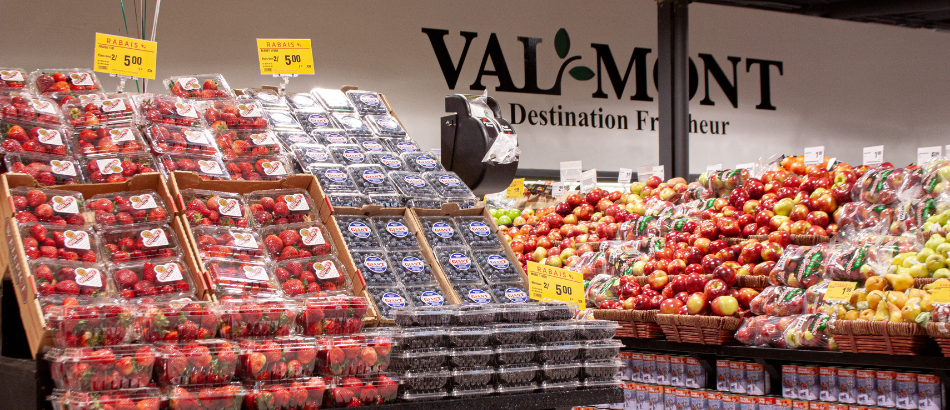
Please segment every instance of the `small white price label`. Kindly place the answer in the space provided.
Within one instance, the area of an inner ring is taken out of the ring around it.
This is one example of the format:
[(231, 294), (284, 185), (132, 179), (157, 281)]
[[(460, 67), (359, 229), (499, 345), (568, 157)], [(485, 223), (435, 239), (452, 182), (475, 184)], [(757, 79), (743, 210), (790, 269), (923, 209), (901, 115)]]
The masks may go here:
[(632, 178), (633, 170), (625, 168), (619, 168), (618, 177), (618, 183), (622, 185), (630, 184)]
[(932, 146), (930, 147), (922, 147), (918, 148), (917, 153), (917, 165), (921, 166), (942, 155), (942, 146)]
[(580, 188), (582, 193), (586, 193), (594, 189), (597, 185), (597, 174), (596, 169), (591, 169), (581, 173), (580, 180), (581, 187)]
[(736, 169), (744, 169), (750, 171), (752, 171), (754, 166), (754, 163), (741, 163), (743, 164), (738, 164), (736, 165)]
[(833, 158), (830, 158), (827, 164), (826, 169), (827, 171), (831, 171), (834, 167), (836, 163), (837, 159), (836, 157), (831, 157)]
[(561, 182), (567, 183), (572, 182), (580, 182), (581, 178), (582, 168), (582, 161), (561, 161), (560, 164), (560, 176)]
[(646, 166), (641, 166), (637, 168), (637, 172), (638, 182), (645, 183), (647, 179), (651, 178), (653, 175), (653, 171), (654, 165), (644, 165)]
[(804, 153), (804, 165), (815, 165), (820, 164), (824, 162), (824, 156), (825, 146), (817, 146), (815, 147), (809, 147), (805, 148)]
[(879, 145), (877, 146), (863, 147), (863, 165), (880, 165), (883, 161), (883, 145)]
[(552, 197), (557, 198), (561, 197), (565, 192), (565, 187), (564, 183), (560, 182), (555, 182), (551, 184), (552, 190)]
[(711, 173), (721, 171), (722, 169), (722, 164), (717, 164), (713, 165), (707, 165), (706, 170), (707, 173)]
[(658, 166), (654, 166), (653, 169), (653, 176), (658, 176), (660, 179), (665, 181), (665, 167), (664, 165), (660, 165)]

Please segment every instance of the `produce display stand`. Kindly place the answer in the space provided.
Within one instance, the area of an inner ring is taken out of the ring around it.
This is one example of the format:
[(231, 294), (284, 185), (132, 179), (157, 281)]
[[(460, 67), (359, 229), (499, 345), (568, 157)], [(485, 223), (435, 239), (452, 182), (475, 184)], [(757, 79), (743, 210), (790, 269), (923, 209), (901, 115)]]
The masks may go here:
[(623, 390), (619, 387), (591, 389), (517, 394), (433, 401), (414, 403), (402, 403), (382, 405), (368, 407), (369, 409), (390, 410), (415, 410), (419, 409), (432, 410), (501, 410), (516, 409), (523, 410), (563, 408), (568, 408), (575, 406), (623, 402)]

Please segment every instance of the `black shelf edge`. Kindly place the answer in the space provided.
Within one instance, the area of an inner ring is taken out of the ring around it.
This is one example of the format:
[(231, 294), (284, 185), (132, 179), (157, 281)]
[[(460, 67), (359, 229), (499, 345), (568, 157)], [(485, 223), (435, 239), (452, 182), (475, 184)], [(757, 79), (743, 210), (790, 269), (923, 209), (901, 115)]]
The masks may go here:
[(484, 396), (462, 399), (449, 399), (432, 401), (408, 402), (372, 406), (367, 408), (382, 410), (499, 410), (514, 409), (523, 410), (560, 408), (576, 406), (615, 403), (624, 402), (623, 390), (619, 387), (609, 388), (585, 389), (566, 391), (546, 392)]
[[(673, 342), (664, 340), (654, 339), (620, 338), (626, 348), (656, 351), (663, 351), (709, 355), (726, 358), (742, 358), (771, 360), (787, 362), (807, 362), (862, 366), (874, 366), (929, 370), (943, 370), (950, 369), (950, 359), (942, 356), (911, 356), (876, 354), (869, 354), (793, 349), (782, 349), (742, 346), (720, 346)], [(934, 352), (939, 354), (940, 350), (934, 345)]]

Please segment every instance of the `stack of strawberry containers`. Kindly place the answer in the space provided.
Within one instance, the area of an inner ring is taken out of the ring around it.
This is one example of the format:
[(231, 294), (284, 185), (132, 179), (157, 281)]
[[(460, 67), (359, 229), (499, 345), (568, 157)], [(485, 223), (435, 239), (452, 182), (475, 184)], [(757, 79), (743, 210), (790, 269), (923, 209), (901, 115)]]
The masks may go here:
[(80, 183), (84, 181), (71, 138), (72, 130), (54, 100), (19, 91), (5, 91), (0, 94), (0, 107), (2, 114), (0, 121), (0, 153), (4, 153), (4, 161), (9, 172), (14, 172), (30, 174), (41, 183), (48, 185), (60, 185)]

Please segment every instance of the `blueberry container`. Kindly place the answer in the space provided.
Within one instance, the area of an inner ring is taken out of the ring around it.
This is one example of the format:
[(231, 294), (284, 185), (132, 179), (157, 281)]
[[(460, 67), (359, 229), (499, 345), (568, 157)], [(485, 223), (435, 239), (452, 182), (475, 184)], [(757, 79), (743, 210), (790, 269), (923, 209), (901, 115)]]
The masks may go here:
[(368, 115), (364, 117), (364, 120), (368, 125), (374, 134), (382, 137), (395, 138), (402, 138), (406, 136), (406, 132), (395, 117), (387, 114), (381, 115)]
[(295, 158), (301, 169), (306, 170), (313, 164), (324, 164), (335, 163), (326, 147), (319, 144), (306, 144), (294, 144), (291, 148)]
[(569, 320), (574, 317), (575, 307), (572, 305), (556, 302), (542, 302), (537, 304), (540, 308), (538, 320), (543, 321), (556, 321)]
[(424, 176), (428, 181), (444, 198), (455, 197), (473, 197), (474, 195), (467, 185), (461, 179), (458, 175), (453, 172), (425, 172)]
[(620, 326), (616, 321), (606, 320), (584, 320), (576, 322), (576, 336), (578, 340), (600, 340), (613, 338), (617, 330)]
[(372, 153), (389, 152), (388, 147), (378, 138), (368, 135), (361, 135), (359, 136), (352, 136), (351, 141), (355, 144), (360, 146), (367, 154)]
[(442, 195), (441, 199), (443, 203), (453, 203), (457, 204), (460, 209), (472, 209), (478, 204), (479, 200), (473, 195), (454, 196), (450, 195)]
[(401, 329), (393, 334), (394, 342), (399, 350), (428, 349), (440, 347), (445, 347), (445, 343), (446, 330), (442, 327), (436, 326), (434, 327), (412, 327)]
[(595, 381), (608, 381), (615, 380), (623, 365), (621, 360), (613, 358), (614, 359), (598, 360), (591, 360), (583, 363), (583, 367), (582, 378), (586, 381), (594, 380)]
[(519, 303), (517, 304), (510, 304), (499, 307), (496, 317), (500, 323), (531, 323), (536, 322), (540, 309), (537, 304), (531, 303)]
[(417, 306), (443, 306), (448, 302), (444, 292), (438, 284), (433, 284), (431, 285), (407, 286), (406, 289), (410, 297)]
[(413, 140), (406, 138), (407, 139), (395, 138), (384, 138), (383, 141), (387, 144), (389, 148), (393, 153), (400, 154), (408, 152), (420, 152), (421, 150), (417, 144)]
[(420, 196), (407, 196), (406, 199), (406, 206), (411, 208), (430, 209), (441, 209), (443, 202), (441, 198), (437, 196), (436, 197)]
[(430, 172), (441, 172), (445, 170), (442, 165), (435, 156), (427, 152), (407, 152), (399, 155), (407, 165), (410, 170), (421, 173)]
[(329, 192), (327, 195), (332, 206), (337, 207), (351, 207), (360, 208), (368, 204), (368, 197), (357, 192)]
[(602, 360), (613, 359), (618, 357), (620, 350), (623, 346), (621, 341), (614, 339), (608, 339), (604, 340), (597, 340), (585, 342), (584, 347), (581, 354), (581, 358), (585, 360)]
[[(415, 172), (408, 172), (398, 171), (389, 173), (390, 178), (395, 186), (398, 188), (399, 192), (408, 197), (416, 197), (439, 198), (439, 194), (435, 190), (425, 179), (422, 174)], [(441, 206), (441, 199), (438, 199), (439, 206)]]
[(316, 97), (309, 93), (294, 93), (286, 96), (287, 103), (295, 113), (321, 113), (326, 112), (326, 108), (320, 103)]
[(388, 286), (368, 287), (367, 289), (382, 317), (388, 319), (392, 319), (392, 312), (398, 310), (408, 307), (413, 307), (414, 303), (406, 297), (406, 291), (401, 285), (392, 284)]
[(474, 216), (470, 217), (457, 217), (456, 222), (463, 237), (470, 248), (497, 248), (501, 246), (497, 235), (493, 230), (493, 223), (483, 216)]
[(477, 385), (473, 386), (453, 386), (450, 392), (449, 396), (455, 399), (461, 399), (486, 396), (495, 393), (495, 388), (490, 385)]
[(485, 368), (490, 364), (494, 355), (493, 348), (482, 345), (483, 346), (459, 347), (452, 349), (448, 356), (448, 361), (449, 365), (456, 369), (473, 368)]
[(409, 229), (403, 216), (378, 216), (370, 218), (379, 236), (381, 242), (384, 247), (390, 251), (397, 250), (413, 250), (418, 249), (420, 245), (415, 236)]
[(417, 326), (422, 327), (443, 326), (448, 324), (453, 313), (451, 308), (447, 307), (419, 306), (394, 312), (393, 317), (398, 326), (410, 327)]
[(462, 304), (490, 304), (495, 302), (487, 285), (480, 282), (463, 282), (453, 285), (453, 286)]
[(303, 128), (294, 115), (290, 111), (274, 109), (266, 109), (265, 112), (270, 124), (274, 130), (279, 132), (283, 131), (292, 132), (298, 132), (303, 131)]
[(322, 189), (329, 194), (340, 193), (358, 193), (358, 189), (356, 184), (350, 177), (343, 165), (333, 164), (312, 164), (307, 168), (307, 172), (317, 177)]
[(440, 348), (420, 348), (416, 349), (394, 351), (391, 356), (390, 370), (397, 371), (437, 369), (441, 369), (445, 364), (448, 353), (446, 349)]
[(331, 89), (315, 88), (310, 91), (310, 94), (318, 98), (326, 109), (333, 111), (354, 111), (357, 109), (350, 101), (346, 94), (340, 90), (336, 89)]
[(454, 314), (450, 321), (453, 326), (481, 326), (493, 323), (495, 319), (496, 310), (493, 306), (479, 305), (464, 305), (455, 307)]
[(311, 133), (317, 131), (323, 131), (340, 129), (341, 127), (332, 116), (325, 112), (321, 113), (296, 112), (295, 117), (296, 121), (301, 124), (306, 131)]
[(564, 341), (574, 340), (577, 326), (571, 321), (561, 321), (557, 322), (553, 322), (543, 323), (538, 326), (535, 336), (535, 340), (539, 343), (546, 343)]
[(371, 222), (368, 217), (360, 215), (337, 215), (335, 219), (345, 241), (348, 249), (352, 251), (359, 250), (365, 250), (380, 249), (381, 247), (379, 239)]
[(491, 336), (484, 326), (460, 326), (449, 328), (447, 336), (449, 347), (462, 348), (481, 346), (488, 346)]
[(393, 267), (385, 253), (381, 250), (363, 250), (350, 252), (356, 267), (361, 270), (365, 282), (367, 286), (385, 286), (397, 283)]
[(359, 146), (355, 144), (348, 144), (331, 144), (327, 146), (335, 162), (344, 165), (356, 165), (368, 163), (364, 150)]
[(582, 385), (576, 380), (568, 380), (566, 381), (557, 382), (551, 381), (544, 381), (540, 383), (540, 390), (545, 392), (574, 390), (578, 389)]
[(396, 188), (387, 176), (385, 170), (382, 166), (371, 164), (363, 164), (359, 165), (351, 165), (346, 168), (351, 178), (357, 186), (361, 193), (366, 194), (393, 194), (397, 193)]
[(400, 208), (404, 207), (404, 197), (397, 193), (372, 193), (367, 195), (369, 204), (373, 205), (377, 205), (383, 208)]
[(346, 95), (350, 101), (350, 102), (362, 115), (379, 114), (388, 114), (388, 110), (380, 95), (378, 93), (371, 91), (351, 90), (346, 92)]
[(491, 327), (491, 339), (495, 345), (521, 345), (531, 343), (535, 340), (535, 336), (538, 331), (538, 326), (527, 324), (497, 324)]
[[(434, 252), (439, 263), (447, 279), (454, 284), (473, 284), (484, 285), (480, 270), (472, 256), (470, 251), (462, 247), (436, 247)], [(494, 298), (487, 286), (479, 286), (479, 288), (488, 293), (490, 301), (495, 302)], [(471, 302), (478, 303), (486, 303), (484, 298), (471, 300)], [(462, 299), (462, 293), (458, 294)]]
[(431, 247), (448, 246), (465, 246), (463, 239), (451, 217), (441, 216), (432, 216), (430, 217), (420, 217), (419, 220), (422, 230), (428, 242)]
[(533, 364), (537, 357), (540, 347), (534, 344), (513, 344), (511, 345), (501, 345), (494, 348), (494, 360), (495, 364), (500, 366), (513, 365)]
[(448, 396), (448, 392), (444, 389), (437, 389), (433, 391), (403, 391), (399, 396), (400, 401), (411, 402), (409, 403), (432, 401), (440, 400)]
[(539, 345), (538, 358), (540, 362), (547, 363), (561, 363), (575, 361), (579, 359), (584, 344), (571, 341), (562, 341), (558, 342), (543, 343)]
[[(451, 372), (451, 385), (457, 387), (466, 388), (481, 387), (489, 385), (494, 375), (493, 369), (473, 367), (468, 367), (466, 368), (457, 368)], [(452, 359), (450, 355), (450, 362)]]
[(405, 373), (401, 381), (403, 389), (408, 392), (415, 391), (423, 391), (428, 392), (442, 389), (446, 386), (451, 374), (449, 371), (440, 369), (438, 370), (415, 370), (415, 369)]
[(395, 272), (400, 281), (406, 286), (421, 285), (429, 285), (436, 284), (437, 282), (428, 263), (420, 250), (398, 250), (388, 252), (388, 256), (394, 267)]
[(530, 363), (518, 364), (503, 365), (498, 367), (495, 372), (496, 383), (500, 386), (517, 386), (534, 385), (537, 381), (539, 377), (540, 369), (538, 365)]
[(546, 364), (541, 366), (540, 375), (541, 379), (545, 382), (554, 383), (573, 381), (576, 381), (581, 373), (583, 367), (582, 363), (574, 361), (576, 362), (572, 362), (553, 364)]
[(349, 112), (333, 112), (332, 115), (335, 120), (341, 127), (343, 129), (347, 136), (353, 137), (360, 136), (372, 136), (372, 132), (366, 124), (362, 120), (358, 114)]
[[(526, 288), (520, 280), (515, 280), (517, 281), (496, 283), (489, 285), (491, 292), (497, 303), (506, 304), (521, 304), (526, 303), (529, 299), (529, 295)], [(514, 309), (510, 311), (513, 316), (520, 315), (532, 315), (536, 318), (537, 314), (535, 309), (527, 310), (523, 310)]]
[(399, 171), (405, 171), (408, 169), (399, 156), (391, 152), (383, 151), (381, 152), (367, 152), (366, 155), (369, 162), (379, 165), (388, 173)]
[(291, 151), (293, 147), (299, 144), (316, 144), (316, 141), (309, 135), (303, 132), (292, 132), (282, 131), (274, 134), (276, 139), (286, 148)]
[(320, 130), (309, 133), (318, 143), (323, 145), (340, 144), (349, 144), (350, 140), (342, 130)]
[(520, 385), (516, 384), (506, 384), (498, 383), (495, 387), (496, 393), (504, 395), (505, 394), (517, 394), (532, 393), (539, 389), (539, 384), (536, 382), (532, 382)]
[(507, 255), (502, 248), (494, 248), (496, 249), (473, 250), (472, 255), (479, 266), (482, 266), (482, 272), (487, 282), (492, 283), (513, 281), (522, 279), (514, 264), (508, 260)]

